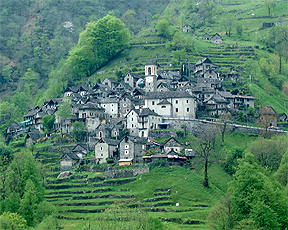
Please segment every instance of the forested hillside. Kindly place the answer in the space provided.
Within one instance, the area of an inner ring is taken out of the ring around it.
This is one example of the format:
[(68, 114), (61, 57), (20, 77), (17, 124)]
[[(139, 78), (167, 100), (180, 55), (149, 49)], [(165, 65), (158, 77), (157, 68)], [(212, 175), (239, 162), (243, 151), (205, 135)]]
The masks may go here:
[(28, 0), (19, 1), (9, 0), (1, 0), (0, 23), (0, 70), (1, 94), (8, 94), (16, 90), (21, 91), (25, 80), (23, 76), (27, 73), (30, 77), (31, 73), (35, 74), (37, 87), (33, 88), (33, 91), (44, 87), (49, 73), (77, 42), (79, 34), (84, 28), (86, 23), (100, 18), (104, 16), (109, 12), (123, 20), (129, 28), (132, 33), (137, 33), (145, 26), (149, 25), (153, 15), (162, 12), (169, 1), (167, 0), (153, 1), (149, 0), (133, 1), (97, 0), (54, 1)]
[(4, 0), (0, 0), (0, 229), (127, 230), (174, 229), (257, 230), (283, 230), (288, 228), (288, 13), (288, 0)]
[[(287, 112), (287, 39), (287, 14), (285, 10), (288, 6), (287, 1), (263, 0), (252, 1), (240, 0), (236, 2), (203, 0), (199, 2), (191, 0), (180, 1), (176, 0), (148, 1), (108, 1), (104, 0), (70, 1), (52, 1), (28, 0), (19, 2), (10, 0), (1, 2), (0, 23), (0, 82), (1, 108), (11, 107), (13, 114), (1, 114), (8, 120), (19, 120), (31, 105), (40, 104), (45, 100), (61, 96), (63, 90), (69, 85), (78, 84), (81, 80), (93, 82), (106, 77), (121, 77), (128, 72), (143, 73), (143, 64), (150, 60), (157, 60), (161, 65), (162, 70), (173, 70), (178, 71), (183, 63), (194, 63), (204, 57), (209, 57), (215, 64), (219, 65), (224, 73), (238, 73), (241, 79), (237, 84), (227, 81), (224, 85), (230, 90), (256, 96), (257, 105), (270, 105), (279, 113)], [(71, 50), (77, 43), (80, 32), (85, 30), (86, 23), (100, 19), (108, 13), (114, 15), (122, 20), (130, 31), (131, 46), (116, 56), (110, 55), (98, 63), (92, 60), (92, 65), (77, 73), (72, 73), (67, 63), (72, 60), (67, 57), (69, 52), (78, 55), (80, 51), (85, 56), (92, 56), (87, 54), (87, 47), (81, 47), (80, 43), (76, 49)], [(205, 34), (214, 34), (218, 33), (224, 38), (224, 43), (218, 46), (202, 39)], [(191, 28), (187, 34), (181, 30), (185, 25)], [(100, 74), (94, 72), (101, 67)], [(263, 27), (267, 23), (273, 27)]]

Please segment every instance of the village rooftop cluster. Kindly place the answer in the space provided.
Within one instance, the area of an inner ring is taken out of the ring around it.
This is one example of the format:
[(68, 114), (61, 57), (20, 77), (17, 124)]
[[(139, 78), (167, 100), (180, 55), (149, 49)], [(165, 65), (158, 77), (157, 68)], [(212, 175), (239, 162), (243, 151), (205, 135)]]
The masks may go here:
[[(149, 135), (154, 130), (173, 129), (173, 122), (195, 120), (199, 111), (209, 117), (217, 117), (231, 112), (254, 107), (255, 98), (253, 96), (234, 94), (225, 90), (222, 84), (223, 80), (228, 77), (239, 77), (232, 74), (223, 75), (215, 64), (207, 57), (195, 63), (182, 66), (191, 73), (188, 76), (179, 72), (159, 71), (161, 67), (155, 62), (150, 62), (145, 65), (145, 74), (141, 76), (133, 73), (128, 73), (123, 80), (119, 80), (108, 78), (97, 84), (91, 86), (68, 87), (63, 93), (63, 98), (52, 99), (44, 103), (42, 107), (38, 106), (28, 111), (23, 122), (12, 124), (7, 130), (6, 136), (27, 133), (28, 138), (35, 142), (40, 138), (43, 131), (43, 117), (48, 114), (55, 114), (56, 118), (54, 126), (54, 130), (60, 133), (69, 135), (72, 131), (74, 121), (82, 122), (87, 127), (87, 139), (88, 145), (80, 151), (71, 149), (63, 155), (61, 163), (62, 168), (69, 168), (91, 150), (95, 151), (95, 162), (100, 163), (106, 163), (108, 159), (113, 159), (121, 164), (130, 164), (134, 162), (150, 162), (154, 159), (162, 158), (179, 161), (186, 160), (188, 155), (193, 155), (193, 150), (186, 149), (174, 138), (169, 139), (165, 145), (160, 145)], [(64, 119), (57, 114), (58, 107), (66, 101), (70, 101), (72, 105), (72, 115), (68, 118)], [(146, 151), (152, 145), (162, 152), (156, 156), (147, 156)], [(123, 130), (127, 131), (123, 137)]]

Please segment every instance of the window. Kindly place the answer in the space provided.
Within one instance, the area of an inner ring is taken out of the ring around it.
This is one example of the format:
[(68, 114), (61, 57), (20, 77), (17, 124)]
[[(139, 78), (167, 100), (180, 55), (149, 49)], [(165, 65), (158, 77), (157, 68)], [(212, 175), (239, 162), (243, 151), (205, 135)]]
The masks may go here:
[(125, 149), (129, 149), (129, 145), (125, 145)]
[(163, 105), (162, 107), (161, 105), (161, 108), (165, 108), (167, 107)]
[(93, 113), (90, 113), (90, 116), (93, 116)]
[(145, 150), (145, 145), (142, 145), (142, 150)]
[[(101, 151), (103, 151), (103, 147), (101, 145), (100, 150)], [(102, 155), (102, 154), (101, 153), (101, 155)]]
[(133, 121), (133, 117), (132, 116), (131, 121)]
[(186, 103), (189, 103), (189, 100), (186, 100)]
[(155, 103), (156, 102), (152, 101), (152, 105), (155, 105)]
[(99, 137), (102, 137), (103, 135), (102, 131), (99, 132)]
[(129, 154), (129, 150), (125, 150), (125, 155), (128, 155)]
[(187, 108), (187, 112), (191, 111), (189, 110), (191, 109)]
[(176, 100), (175, 103), (178, 104), (178, 100)]
[(128, 105), (125, 103), (124, 102), (123, 107), (126, 107)]
[(148, 75), (152, 75), (151, 74), (152, 70), (151, 72), (151, 67), (149, 67), (148, 70)]
[(177, 107), (175, 111), (178, 112), (179, 110)]

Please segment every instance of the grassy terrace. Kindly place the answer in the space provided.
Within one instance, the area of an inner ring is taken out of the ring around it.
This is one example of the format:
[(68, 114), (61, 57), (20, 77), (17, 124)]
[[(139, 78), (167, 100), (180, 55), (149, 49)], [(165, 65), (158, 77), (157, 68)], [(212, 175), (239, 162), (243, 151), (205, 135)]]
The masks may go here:
[[(94, 183), (87, 182), (88, 175), (92, 178), (100, 177), (97, 174), (93, 177), (91, 173), (87, 174), (83, 173), (82, 178), (76, 178), (72, 179), (68, 182), (59, 182), (55, 179), (51, 182), (56, 182), (55, 187), (46, 189), (46, 198), (57, 207), (59, 212), (58, 216), (65, 229), (76, 229), (80, 220), (91, 221), (112, 219), (116, 217), (121, 219), (126, 218), (126, 222), (134, 221), (129, 219), (129, 215), (125, 214), (135, 210), (151, 217), (158, 218), (167, 224), (167, 227), (185, 228), (192, 225), (193, 221), (199, 224), (193, 224), (193, 228), (197, 227), (205, 229), (204, 225), (207, 213), (209, 209), (224, 192), (225, 184), (231, 179), (217, 166), (211, 168), (211, 174), (218, 174), (217, 178), (211, 178), (211, 188), (207, 189), (201, 186), (202, 177), (200, 169), (192, 171), (182, 167), (166, 167), (153, 169), (150, 173), (137, 176), (134, 181), (129, 181), (129, 183), (121, 184), (121, 182), (129, 178), (110, 179)], [(110, 215), (111, 210), (116, 208), (117, 212)], [(61, 186), (69, 186), (71, 187), (61, 189)], [(103, 182), (107, 186), (99, 187)], [(81, 184), (81, 187), (73, 187), (78, 185)], [(179, 206), (175, 205), (179, 202)]]

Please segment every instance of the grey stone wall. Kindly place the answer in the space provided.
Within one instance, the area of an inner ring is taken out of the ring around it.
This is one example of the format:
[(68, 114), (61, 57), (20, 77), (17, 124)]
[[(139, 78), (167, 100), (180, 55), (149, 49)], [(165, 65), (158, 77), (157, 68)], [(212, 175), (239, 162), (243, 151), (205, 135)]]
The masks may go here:
[[(218, 128), (224, 123), (218, 122), (194, 119), (189, 120), (169, 119), (164, 119), (164, 122), (170, 124), (170, 128), (177, 129), (181, 129), (181, 125), (186, 125), (187, 128), (187, 132), (191, 133), (195, 135), (204, 130), (208, 130), (214, 128)], [(264, 129), (259, 127), (245, 126), (246, 125), (230, 124), (231, 123), (227, 124), (227, 131), (233, 132), (244, 133), (252, 133), (259, 134), (264, 131)], [(268, 131), (272, 134), (287, 134), (287, 131), (280, 130), (276, 129), (270, 129), (269, 127)], [(165, 133), (167, 132), (162, 132)]]

